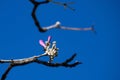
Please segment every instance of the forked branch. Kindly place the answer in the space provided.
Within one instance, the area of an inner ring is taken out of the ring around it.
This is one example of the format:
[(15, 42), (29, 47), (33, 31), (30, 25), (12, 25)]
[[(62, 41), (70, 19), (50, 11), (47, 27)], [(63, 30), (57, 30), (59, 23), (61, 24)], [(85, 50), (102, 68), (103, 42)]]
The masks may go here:
[(1, 64), (5, 63), (9, 63), (10, 64), (6, 71), (4, 73), (1, 78), (1, 80), (5, 80), (11, 69), (17, 66), (21, 66), (29, 64), (34, 62), (35, 63), (41, 64), (49, 67), (60, 67), (61, 66), (66, 67), (70, 67), (71, 68), (83, 63), (79, 62), (78, 61), (71, 64), (67, 64), (70, 62), (75, 58), (76, 54), (73, 55), (71, 57), (65, 61), (61, 63), (50, 63), (46, 61), (40, 60), (38, 59), (42, 56), (40, 55), (27, 58), (19, 59), (12, 60), (14, 59), (10, 60), (0, 60), (0, 63), (3, 63)]
[(36, 26), (40, 32), (45, 32), (47, 30), (42, 29), (42, 28), (36, 16), (36, 11), (39, 5), (43, 4), (47, 4), (49, 1), (48, 0), (40, 2), (38, 2), (34, 0), (29, 0), (34, 6), (33, 11), (32, 9), (32, 14), (31, 14), (33, 19)]
[(39, 5), (44, 4), (46, 4), (50, 2), (56, 4), (63, 6), (66, 8), (68, 8), (74, 11), (76, 9), (74, 9), (67, 5), (69, 4), (73, 4), (73, 2), (64, 3), (58, 2), (56, 2), (52, 0), (47, 0), (40, 2), (38, 2), (34, 0), (30, 0), (30, 2), (34, 5), (31, 16), (32, 16), (32, 17), (37, 28), (38, 28), (39, 32), (45, 32), (51, 29), (55, 29), (55, 28), (64, 30), (68, 30), (81, 31), (93, 31), (94, 29), (94, 27), (92, 26), (83, 28), (79, 28), (71, 27), (61, 26), (61, 24), (58, 20), (55, 24), (45, 27), (42, 27), (40, 24), (40, 23), (37, 18), (36, 13), (36, 11)]

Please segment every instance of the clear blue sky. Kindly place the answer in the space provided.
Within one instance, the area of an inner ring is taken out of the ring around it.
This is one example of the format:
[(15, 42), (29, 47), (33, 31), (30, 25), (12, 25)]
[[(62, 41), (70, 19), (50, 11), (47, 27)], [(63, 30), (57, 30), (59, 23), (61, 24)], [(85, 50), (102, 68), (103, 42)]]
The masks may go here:
[[(65, 10), (63, 7), (52, 3), (42, 5), (38, 8), (37, 13), (38, 18), (41, 23), (42, 26), (48, 26), (55, 23), (56, 21), (60, 21), (63, 25), (73, 27), (88, 27), (94, 23), (97, 34), (92, 33), (94, 32), (88, 31), (87, 32), (81, 31), (69, 31), (61, 30), (57, 29), (51, 30), (45, 33), (39, 33), (35, 25), (31, 16), (31, 12), (33, 8), (33, 5), (27, 0), (1, 0), (0, 3), (0, 59), (15, 59), (29, 57), (35, 55), (42, 54), (43, 52), (42, 47), (41, 47), (38, 42), (40, 38), (41, 39), (46, 40), (48, 35), (50, 35), (53, 37), (52, 40), (56, 40), (58, 48), (60, 49), (58, 57), (55, 58), (54, 62), (61, 62), (70, 57), (73, 53), (77, 53), (77, 58), (76, 56), (75, 60), (81, 61), (84, 63), (74, 68), (66, 68), (62, 67), (56, 68), (47, 67), (42, 65), (35, 64), (35, 63), (24, 66), (16, 67), (12, 69), (7, 78), (7, 80), (14, 80), (12, 79), (19, 80), (60, 80), (58, 79), (65, 80), (120, 80), (120, 25), (120, 1), (118, 0), (98, 0), (100, 1), (94, 0), (73, 0), (76, 3), (72, 5), (69, 5), (73, 7), (77, 10), (75, 12), (68, 9)], [(0, 76), (1, 76), (8, 65), (6, 64), (0, 64)], [(72, 0), (54, 0), (63, 2), (72, 1)], [(46, 60), (47, 62), (48, 57), (43, 57), (42, 60)], [(41, 1), (43, 0), (38, 0)]]

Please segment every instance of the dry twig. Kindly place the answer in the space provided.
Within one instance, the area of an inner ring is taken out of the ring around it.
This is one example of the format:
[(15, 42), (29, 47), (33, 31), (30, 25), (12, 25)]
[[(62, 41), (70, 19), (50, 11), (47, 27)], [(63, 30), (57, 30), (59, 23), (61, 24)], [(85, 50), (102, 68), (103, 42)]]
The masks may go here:
[(30, 0), (30, 1), (34, 6), (33, 11), (32, 9), (32, 14), (31, 14), (35, 24), (39, 31), (40, 32), (45, 32), (51, 29), (57, 28), (58, 29), (68, 30), (81, 31), (93, 31), (94, 29), (94, 27), (92, 26), (84, 28), (77, 28), (71, 27), (61, 26), (60, 22), (58, 21), (53, 25), (52, 25), (45, 27), (41, 27), (40, 23), (37, 18), (36, 13), (36, 11), (39, 5), (44, 4), (48, 4), (46, 3), (52, 2), (52, 3), (64, 6), (65, 8), (69, 8), (74, 11), (75, 9), (72, 8), (67, 5), (73, 3), (73, 2), (68, 3), (70, 2), (66, 3), (56, 2), (52, 0), (47, 0), (40, 2), (38, 2), (34, 0)]
[(72, 64), (67, 64), (70, 62), (75, 58), (76, 54), (72, 55), (71, 57), (65, 61), (61, 63), (49, 63), (45, 61), (41, 60), (38, 59), (42, 56), (40, 55), (27, 58), (19, 59), (12, 60), (14, 59), (10, 60), (0, 60), (1, 65), (2, 64), (5, 63), (9, 63), (10, 64), (2, 76), (0, 80), (5, 80), (7, 76), (11, 69), (17, 66), (21, 66), (29, 64), (34, 62), (35, 63), (41, 64), (49, 67), (60, 67), (61, 66), (66, 67), (70, 67), (71, 68), (76, 66), (82, 63), (80, 62), (75, 62)]

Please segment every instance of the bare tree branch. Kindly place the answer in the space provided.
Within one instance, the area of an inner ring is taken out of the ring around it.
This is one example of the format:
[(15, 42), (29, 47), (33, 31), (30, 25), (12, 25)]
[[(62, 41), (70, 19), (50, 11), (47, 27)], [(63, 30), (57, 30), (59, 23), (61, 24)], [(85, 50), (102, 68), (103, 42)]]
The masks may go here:
[(61, 66), (66, 67), (70, 67), (71, 68), (76, 66), (80, 64), (82, 64), (82, 63), (77, 61), (72, 64), (67, 64), (70, 62), (75, 58), (76, 54), (73, 55), (68, 59), (65, 61), (61, 63), (49, 63), (45, 61), (43, 61), (36, 59), (35, 62), (39, 64), (42, 64), (46, 66), (53, 67), (60, 67)]
[(95, 32), (94, 25), (90, 26), (91, 27), (80, 28), (70, 27), (62, 26), (60, 22), (58, 20), (55, 24), (50, 26), (46, 27), (47, 30), (55, 28), (60, 29), (67, 30), (80, 31), (91, 31)]
[(69, 27), (61, 26), (59, 21), (58, 21), (54, 24), (50, 26), (45, 27), (41, 27), (40, 23), (37, 18), (36, 13), (36, 11), (39, 5), (44, 4), (48, 4), (46, 3), (52, 2), (52, 3), (64, 6), (66, 8), (67, 7), (71, 9), (72, 10), (76, 10), (72, 8), (67, 5), (72, 3), (74, 2), (66, 3), (56, 2), (52, 0), (47, 0), (40, 2), (38, 2), (34, 0), (29, 0), (34, 6), (33, 11), (32, 9), (32, 14), (31, 15), (37, 28), (38, 28), (39, 32), (45, 32), (51, 29), (57, 28), (58, 29), (70, 30), (79, 31), (90, 31), (88, 30), (93, 31), (94, 30), (92, 26), (84, 28), (79, 28)]
[(13, 67), (13, 66), (14, 65), (10, 64), (7, 69), (2, 76), (1, 80), (5, 80), (8, 74)]
[[(15, 66), (25, 65), (31, 63), (36, 62), (44, 65), (49, 66), (53, 65), (57, 67), (58, 66), (62, 66), (66, 67), (63, 65), (68, 65), (69, 68), (68, 62), (69, 63), (70, 62), (75, 58), (76, 54), (73, 55), (68, 59), (65, 61), (61, 63), (50, 63), (45, 61), (39, 60), (37, 59), (41, 57), (41, 55), (30, 57), (29, 58), (17, 59), (13, 60), (15, 59), (9, 60), (0, 60), (0, 63), (3, 63), (1, 64), (6, 63), (10, 63)], [(80, 62), (76, 62), (74, 63), (81, 64), (81, 62)], [(56, 64), (57, 64), (57, 65), (56, 66)]]
[(34, 62), (40, 64), (50, 67), (60, 67), (61, 66), (66, 67), (70, 67), (71, 68), (83, 63), (79, 62), (78, 61), (71, 64), (67, 64), (70, 62), (75, 58), (76, 54), (75, 54), (73, 55), (68, 59), (65, 61), (61, 63), (50, 63), (46, 61), (41, 60), (37, 59), (43, 56), (42, 55), (34, 56), (28, 58), (18, 59), (13, 60), (15, 59), (7, 60), (0, 60), (0, 63), (3, 63), (1, 64), (6, 63), (10, 63), (9, 67), (8, 68), (4, 73), (2, 76), (1, 80), (5, 80), (8, 74), (13, 67), (17, 66), (21, 66), (29, 64)]
[(37, 9), (39, 5), (43, 4), (47, 4), (49, 1), (48, 0), (40, 2), (38, 2), (34, 0), (29, 0), (34, 6), (33, 11), (32, 9), (32, 14), (31, 14), (35, 24), (40, 32), (45, 32), (47, 31), (42, 28), (41, 27), (41, 26), (38, 20), (37, 19), (36, 14), (35, 14)]

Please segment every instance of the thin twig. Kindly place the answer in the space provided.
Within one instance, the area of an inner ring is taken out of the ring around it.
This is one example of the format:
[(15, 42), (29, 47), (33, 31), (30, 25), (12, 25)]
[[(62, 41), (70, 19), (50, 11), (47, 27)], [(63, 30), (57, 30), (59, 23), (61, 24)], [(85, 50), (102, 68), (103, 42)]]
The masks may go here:
[(10, 62), (10, 64), (7, 69), (2, 76), (1, 80), (5, 80), (8, 74), (13, 67), (13, 66)]
[(72, 55), (71, 57), (65, 61), (61, 63), (49, 63), (45, 61), (43, 61), (36, 59), (35, 62), (39, 64), (42, 64), (46, 66), (53, 67), (60, 67), (61, 66), (66, 67), (70, 67), (71, 68), (76, 66), (80, 64), (82, 64), (82, 62), (79, 62), (77, 61), (72, 64), (67, 64), (70, 62), (75, 58), (76, 54)]

